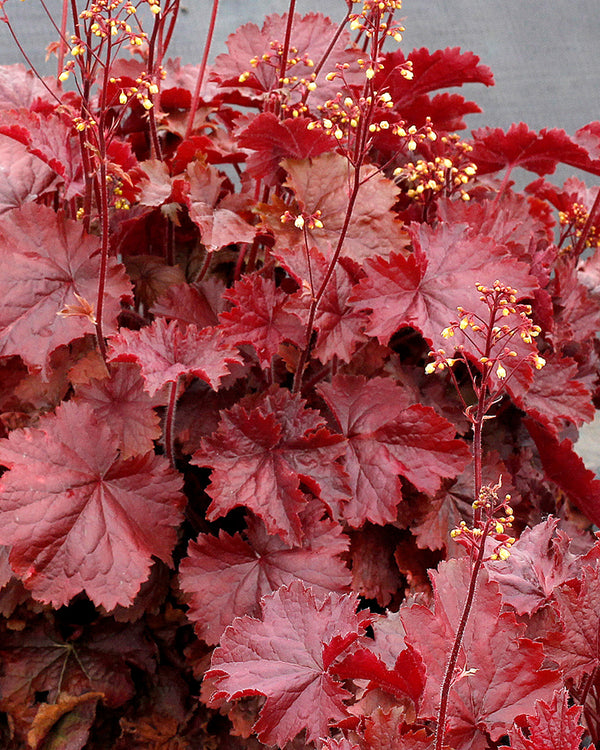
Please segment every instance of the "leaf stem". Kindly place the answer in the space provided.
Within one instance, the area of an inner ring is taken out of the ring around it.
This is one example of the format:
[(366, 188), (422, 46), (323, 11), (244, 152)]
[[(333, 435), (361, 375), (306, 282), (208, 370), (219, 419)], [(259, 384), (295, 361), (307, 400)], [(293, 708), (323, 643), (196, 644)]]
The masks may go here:
[(164, 437), (165, 451), (171, 467), (175, 468), (174, 447), (174, 432), (176, 408), (178, 397), (178, 388), (179, 378), (176, 379), (170, 383), (169, 396), (167, 411), (165, 417), (165, 430)]

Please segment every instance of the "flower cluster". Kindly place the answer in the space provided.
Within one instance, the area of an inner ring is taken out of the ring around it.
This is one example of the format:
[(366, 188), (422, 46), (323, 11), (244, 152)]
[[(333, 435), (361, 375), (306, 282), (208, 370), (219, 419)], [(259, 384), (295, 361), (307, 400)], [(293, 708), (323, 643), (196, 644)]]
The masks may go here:
[(405, 192), (408, 197), (426, 202), (435, 194), (443, 192), (449, 197), (458, 191), (462, 200), (470, 200), (470, 196), (465, 187), (475, 177), (477, 170), (476, 164), (468, 160), (468, 154), (472, 149), (471, 145), (460, 140), (457, 134), (441, 136), (440, 141), (444, 148), (444, 156), (437, 155), (428, 159), (420, 159), (415, 162), (410, 162), (394, 170), (393, 174), (405, 188)]
[(302, 230), (305, 228), (310, 230), (323, 228), (323, 224), (321, 218), (322, 213), (320, 209), (311, 214), (300, 214), (295, 216), (288, 211), (281, 215), (280, 219), (281, 223), (293, 222), (295, 227)]
[[(136, 78), (134, 86), (122, 88), (118, 98), (121, 105), (126, 105), (136, 100), (147, 110), (151, 109), (153, 106), (152, 96), (156, 95), (159, 91), (159, 85), (145, 72)], [(159, 77), (164, 78), (165, 74), (162, 68), (159, 71)], [(117, 79), (111, 78), (111, 83), (118, 83)]]
[[(269, 69), (270, 75), (276, 74), (275, 84), (276, 88), (270, 92), (269, 98), (276, 100), (278, 108), (288, 117), (298, 117), (307, 113), (308, 108), (305, 102), (308, 94), (316, 89), (316, 75), (312, 73), (315, 63), (307, 53), (301, 55), (296, 47), (290, 45), (283, 68), (286, 72), (281, 78), (282, 65), (285, 52), (284, 44), (278, 40), (270, 40), (268, 50), (260, 56), (253, 56), (249, 61), (249, 68), (241, 73), (238, 79), (239, 84), (255, 83), (253, 71), (263, 68)], [(296, 93), (294, 97), (290, 96), (292, 91)], [(271, 76), (262, 76), (267, 80)]]
[(350, 30), (362, 32), (368, 38), (381, 33), (391, 37), (398, 42), (402, 42), (402, 34), (405, 30), (401, 24), (393, 21), (393, 14), (398, 10), (402, 9), (402, 0), (364, 0), (362, 9), (360, 13), (350, 14)]
[(452, 538), (471, 553), (476, 555), (479, 550), (481, 544), (489, 540), (495, 542), (489, 553), (489, 560), (506, 560), (510, 555), (510, 547), (517, 541), (509, 532), (514, 521), (514, 513), (510, 504), (511, 498), (510, 494), (506, 494), (503, 499), (499, 499), (499, 492), (502, 482), (501, 477), (496, 485), (482, 485), (478, 498), (472, 504), (475, 520), (471, 528), (463, 521), (449, 533)]
[(558, 213), (560, 226), (564, 228), (562, 233), (563, 237), (570, 237), (575, 245), (584, 230), (586, 231), (585, 247), (596, 247), (600, 246), (600, 227), (593, 225), (586, 227), (589, 217), (589, 213), (585, 206), (575, 201), (567, 209)]
[[(489, 377), (493, 372), (498, 381), (505, 381), (509, 376), (509, 370), (514, 371), (524, 361), (528, 361), (537, 369), (541, 369), (545, 363), (544, 358), (539, 355), (534, 340), (542, 330), (532, 322), (530, 317), (532, 310), (530, 305), (517, 303), (518, 295), (517, 290), (496, 280), (491, 287), (480, 284), (476, 285), (480, 301), (484, 302), (488, 310), (488, 317), (485, 321), (479, 314), (457, 307), (459, 320), (453, 322), (442, 331), (442, 336), (447, 339), (453, 338), (457, 332), (461, 332), (470, 345), (467, 349), (464, 344), (458, 344), (456, 348), (470, 372), (469, 359), (475, 358), (483, 372), (482, 385), (489, 386)], [(435, 359), (424, 368), (428, 374), (451, 367), (457, 359), (448, 358), (444, 349), (439, 349), (428, 354)], [(528, 348), (525, 353), (517, 351), (513, 341), (517, 337)], [(475, 384), (475, 378), (473, 374), (471, 378)], [(496, 390), (501, 390), (501, 386), (496, 386)]]

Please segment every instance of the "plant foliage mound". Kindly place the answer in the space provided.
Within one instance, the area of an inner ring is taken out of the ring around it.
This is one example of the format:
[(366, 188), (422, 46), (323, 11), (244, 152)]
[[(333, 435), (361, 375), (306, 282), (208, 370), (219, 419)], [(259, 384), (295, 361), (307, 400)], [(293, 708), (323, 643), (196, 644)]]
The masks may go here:
[[(572, 447), (599, 403), (600, 192), (574, 176), (559, 187), (546, 179), (562, 162), (594, 178), (600, 175), (600, 123), (591, 123), (570, 135), (556, 128), (534, 132), (524, 124), (466, 132), (465, 118), (480, 108), (461, 93), (463, 85), (493, 86), (492, 71), (461, 48), (403, 50), (399, 0), (340, 5), (340, 18), (286, 13), (238, 28), (209, 67), (215, 4), (200, 65), (186, 65), (167, 55), (180, 0), (64, 3), (56, 78), (41, 78), (21, 65), (0, 68), (0, 372), (0, 746), (17, 750), (161, 750), (285, 748), (331, 750), (575, 750), (600, 740), (600, 540), (600, 483)], [(525, 190), (515, 190), (513, 175), (533, 172)], [(12, 31), (9, 1), (0, 12)]]

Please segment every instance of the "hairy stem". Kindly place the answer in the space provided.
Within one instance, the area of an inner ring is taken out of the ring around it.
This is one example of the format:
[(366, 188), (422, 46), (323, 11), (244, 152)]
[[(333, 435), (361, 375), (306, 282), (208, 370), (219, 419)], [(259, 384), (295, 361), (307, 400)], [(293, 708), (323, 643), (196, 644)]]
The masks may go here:
[(478, 554), (472, 569), (469, 587), (450, 656), (446, 666), (446, 670), (440, 692), (440, 705), (438, 713), (434, 745), (434, 750), (442, 750), (446, 733), (445, 728), (449, 696), (453, 678), (465, 630), (472, 608), (478, 580), (478, 575), (482, 565), (485, 553), (485, 541), (492, 525), (489, 520), (485, 526), (481, 537)]

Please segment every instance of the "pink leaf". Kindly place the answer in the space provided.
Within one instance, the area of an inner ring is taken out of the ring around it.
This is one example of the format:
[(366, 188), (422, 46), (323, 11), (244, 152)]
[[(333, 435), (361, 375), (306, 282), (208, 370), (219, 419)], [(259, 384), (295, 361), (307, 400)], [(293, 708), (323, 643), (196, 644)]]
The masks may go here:
[[(97, 297), (100, 262), (100, 243), (97, 237), (86, 234), (80, 223), (66, 219), (45, 206), (28, 204), (0, 216), (0, 255), (3, 271), (0, 281), (0, 355), (19, 354), (28, 365), (42, 368), (43, 374), (47, 373), (48, 357), (54, 349), (88, 333), (95, 333), (95, 327), (89, 318), (84, 316), (58, 316), (59, 311), (77, 302), (76, 293), (94, 306)], [(109, 335), (116, 330), (116, 318), (120, 311), (120, 299), (130, 297), (131, 287), (122, 266), (109, 259), (104, 304), (104, 334)]]
[(152, 453), (124, 461), (118, 458), (118, 438), (93, 413), (89, 405), (67, 402), (61, 405), (55, 415), (44, 416), (38, 429), (15, 430), (0, 445), (0, 461), (10, 469), (0, 480), (3, 503), (0, 513), (0, 544), (11, 544), (10, 564), (35, 597), (56, 607), (64, 605), (77, 594), (84, 590), (93, 602), (110, 610), (118, 604), (130, 604), (143, 581), (148, 577), (153, 556), (170, 563), (178, 525), (182, 519), (183, 496), (179, 492), (182, 480), (165, 459)]
[(323, 601), (316, 600), (314, 594), (299, 582), (280, 589), (263, 600), (262, 620), (245, 617), (236, 619), (226, 631), (219, 647), (214, 653), (207, 679), (215, 678), (215, 689), (210, 701), (233, 700), (252, 695), (263, 695), (267, 699), (253, 728), (262, 743), (284, 745), (305, 728), (309, 742), (326, 735), (330, 721), (338, 721), (346, 716), (344, 701), (351, 696), (333, 676), (324, 659), (323, 650), (336, 639), (351, 643), (363, 634), (370, 617), (366, 612), (356, 613), (356, 597), (332, 594)]
[(176, 320), (167, 324), (163, 318), (158, 318), (149, 326), (137, 331), (125, 330), (111, 339), (109, 357), (110, 361), (139, 363), (148, 393), (153, 395), (168, 382), (174, 383), (182, 375), (190, 373), (200, 378), (216, 389), (221, 379), (229, 373), (229, 365), (240, 360), (239, 355), (227, 345), (219, 331), (214, 328), (197, 329), (196, 325), (189, 325), (183, 329)]

